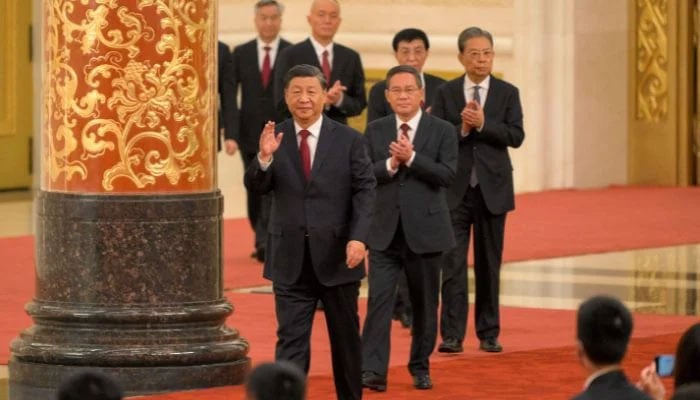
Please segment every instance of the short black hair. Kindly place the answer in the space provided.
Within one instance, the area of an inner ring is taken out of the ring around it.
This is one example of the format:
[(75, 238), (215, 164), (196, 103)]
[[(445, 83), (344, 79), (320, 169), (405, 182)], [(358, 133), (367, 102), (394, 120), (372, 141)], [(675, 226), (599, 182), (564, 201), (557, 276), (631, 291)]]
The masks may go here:
[(581, 304), (578, 310), (577, 321), (577, 336), (582, 345), (587, 357), (596, 365), (611, 365), (620, 363), (625, 356), (633, 327), (633, 323), (631, 314), (625, 305), (617, 299), (609, 296), (599, 295), (588, 299)]
[(686, 330), (679, 341), (677, 346), (675, 363), (674, 368), (674, 386), (678, 387), (682, 385), (695, 382), (700, 384), (700, 323), (696, 323)]
[(398, 46), (400, 42), (410, 42), (414, 40), (422, 40), (427, 50), (430, 46), (427, 34), (423, 31), (419, 29), (415, 28), (406, 28), (396, 33), (393, 39), (392, 44), (393, 49), (395, 52), (398, 51)]
[(319, 68), (312, 65), (306, 64), (299, 64), (289, 69), (284, 78), (284, 88), (287, 89), (291, 80), (297, 77), (314, 77), (318, 79), (323, 89), (327, 89), (327, 82), (325, 77)]
[(492, 48), (494, 44), (493, 38), (490, 32), (487, 31), (478, 27), (469, 27), (462, 31), (458, 37), (458, 48), (460, 53), (464, 53), (463, 52), (466, 46), (466, 42), (470, 39), (478, 37), (484, 37), (488, 39)]
[(57, 390), (56, 400), (119, 400), (123, 399), (123, 393), (119, 386), (113, 379), (106, 375), (96, 371), (80, 371), (68, 377), (61, 382)]
[(248, 376), (246, 383), (246, 389), (248, 396), (255, 400), (301, 400), (305, 399), (306, 393), (306, 379), (305, 375), (299, 367), (291, 362), (282, 361), (278, 361), (273, 363), (263, 363), (254, 368)]
[(419, 71), (415, 68), (411, 66), (407, 65), (398, 65), (393, 67), (387, 72), (386, 79), (386, 86), (388, 90), (389, 84), (392, 77), (397, 74), (402, 73), (409, 73), (413, 75), (415, 79), (418, 88), (423, 88), (422, 81)]

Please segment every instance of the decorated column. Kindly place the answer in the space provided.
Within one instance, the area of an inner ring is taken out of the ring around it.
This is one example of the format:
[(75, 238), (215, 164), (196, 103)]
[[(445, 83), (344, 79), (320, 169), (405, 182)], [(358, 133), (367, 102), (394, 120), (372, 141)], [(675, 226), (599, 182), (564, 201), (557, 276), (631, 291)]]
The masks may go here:
[(101, 371), (114, 377), (130, 395), (241, 383), (249, 366), (248, 343), (224, 323), (234, 309), (223, 295), (221, 244), (222, 226), (222, 197), (216, 186), (216, 0), (44, 0), (42, 132), (42, 185), (37, 197), (36, 268), (36, 294), (26, 308), (35, 323), (11, 343), (10, 392), (11, 400), (46, 400), (64, 377), (84, 368)]

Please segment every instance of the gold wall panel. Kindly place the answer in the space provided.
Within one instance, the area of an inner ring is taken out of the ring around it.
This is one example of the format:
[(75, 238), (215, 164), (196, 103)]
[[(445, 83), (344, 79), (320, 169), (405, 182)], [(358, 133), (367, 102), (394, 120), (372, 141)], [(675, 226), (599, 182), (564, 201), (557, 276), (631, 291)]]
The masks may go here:
[(642, 121), (655, 122), (664, 120), (668, 117), (669, 97), (669, 69), (668, 16), (668, 5), (666, 0), (637, 0), (637, 16), (636, 27), (637, 31), (636, 48), (637, 55), (636, 70), (636, 118)]
[(17, 92), (16, 82), (18, 81), (16, 60), (18, 27), (16, 18), (16, 1), (0, 1), (0, 48), (2, 48), (3, 55), (0, 59), (0, 102), (0, 136), (12, 135), (16, 133), (17, 124), (16, 119), (17, 111), (16, 106), (15, 95)]
[(216, 53), (215, 0), (178, 1), (172, 0), (144, 0), (127, 2), (112, 0), (44, 0), (44, 50), (42, 188), (49, 191), (97, 193), (209, 192), (215, 188), (214, 158), (216, 151), (215, 135)]

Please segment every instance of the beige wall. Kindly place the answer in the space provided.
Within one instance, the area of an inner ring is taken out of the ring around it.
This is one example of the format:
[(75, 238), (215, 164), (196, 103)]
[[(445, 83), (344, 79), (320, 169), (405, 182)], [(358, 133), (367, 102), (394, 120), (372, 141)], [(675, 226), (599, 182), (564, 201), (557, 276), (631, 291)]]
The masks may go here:
[[(521, 192), (554, 188), (595, 187), (626, 183), (627, 175), (627, 100), (626, 96), (628, 47), (627, 1), (585, 0), (345, 0), (341, 2), (343, 20), (337, 40), (360, 51), (365, 68), (385, 69), (395, 64), (390, 43), (395, 32), (410, 25), (425, 30), (431, 39), (431, 54), (425, 68), (429, 70), (462, 71), (456, 57), (456, 37), (461, 30), (470, 25), (479, 25), (494, 33), (497, 56), (494, 69), (520, 88), (525, 118), (526, 140), (521, 148), (512, 150), (516, 191)], [(219, 30), (221, 39), (233, 46), (255, 37), (252, 16), (254, 0), (219, 0)], [(294, 42), (308, 37), (307, 15), (311, 0), (286, 0), (282, 34)]]

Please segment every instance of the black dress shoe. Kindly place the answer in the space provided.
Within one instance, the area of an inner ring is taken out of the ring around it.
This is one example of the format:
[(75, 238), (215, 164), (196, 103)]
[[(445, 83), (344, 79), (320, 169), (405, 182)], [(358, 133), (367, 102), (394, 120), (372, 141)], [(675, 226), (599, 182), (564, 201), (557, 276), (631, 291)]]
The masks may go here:
[(255, 257), (259, 262), (264, 263), (265, 259), (265, 249), (263, 248), (258, 248), (255, 253)]
[(425, 390), (432, 389), (432, 382), (430, 376), (427, 374), (419, 374), (413, 376), (414, 387), (417, 389), (421, 390)]
[(403, 312), (399, 312), (395, 314), (394, 313), (393, 319), (399, 321), (402, 327), (405, 328), (410, 328), (412, 325), (412, 317), (409, 313)]
[(387, 382), (385, 377), (374, 372), (370, 371), (366, 371), (362, 373), (362, 386), (371, 390), (379, 392), (383, 392), (386, 391)]
[(486, 338), (488, 339), (481, 340), (480, 343), (479, 349), (486, 352), (502, 352), (503, 348), (501, 344), (498, 342), (497, 338)]
[(455, 339), (457, 338), (448, 337), (440, 344), (438, 348), (438, 352), (443, 353), (463, 353), (463, 347), (459, 340)]

